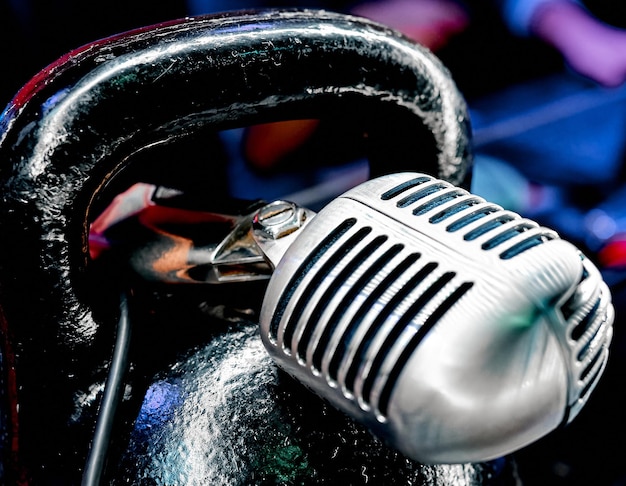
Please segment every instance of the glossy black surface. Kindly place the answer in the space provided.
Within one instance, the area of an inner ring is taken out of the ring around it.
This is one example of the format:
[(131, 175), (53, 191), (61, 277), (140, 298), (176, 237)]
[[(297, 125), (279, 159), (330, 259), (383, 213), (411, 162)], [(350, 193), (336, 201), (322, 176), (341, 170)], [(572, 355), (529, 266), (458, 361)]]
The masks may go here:
[[(468, 115), (463, 101), (444, 67), (428, 52), (391, 31), (365, 21), (326, 12), (302, 11), (268, 11), (176, 21), (99, 41), (71, 52), (41, 72), (17, 94), (0, 119), (0, 299), (6, 400), (3, 406), (3, 472), (8, 482), (31, 479), (32, 483), (77, 483), (88, 449), (114, 340), (118, 293), (131, 284), (123, 266), (109, 265), (103, 269), (89, 262), (87, 243), (89, 223), (113, 193), (139, 178), (183, 187), (195, 174), (177, 174), (175, 159), (169, 172), (162, 173), (162, 164), (151, 165), (152, 154), (177, 148), (182, 139), (209, 140), (214, 131), (260, 122), (298, 118), (340, 118), (365, 134), (373, 174), (417, 169), (457, 183), (467, 183), (470, 160)], [(178, 299), (161, 290), (136, 305), (129, 384), (108, 475), (116, 475), (116, 459), (122, 458), (130, 426), (156, 373), (176, 369), (191, 374), (212, 355), (200, 359), (190, 351), (213, 348), (216, 335), (197, 322), (198, 295)], [(373, 454), (370, 436), (347, 423), (321, 433), (341, 449), (369, 450), (346, 461), (346, 478), (367, 477), (363, 468), (379, 459), (382, 475), (414, 475), (415, 467), (381, 446)], [(276, 384), (273, 377), (250, 390), (249, 401), (290, 402), (293, 384)], [(225, 329), (218, 341), (233, 352), (252, 343)], [(314, 430), (303, 433), (302, 451), (327, 447)], [(226, 443), (226, 449), (239, 448), (245, 464), (256, 452), (245, 443)], [(133, 454), (126, 476), (147, 470)], [(258, 288), (238, 306), (254, 306), (262, 294)], [(206, 164), (215, 164), (215, 187), (223, 170), (208, 152)], [(255, 415), (241, 430), (254, 431), (259, 416)], [(243, 383), (256, 384), (254, 371), (244, 373)], [(174, 446), (178, 432), (172, 429), (166, 443)], [(156, 308), (169, 319), (150, 320)], [(237, 397), (231, 415), (247, 403)], [(191, 417), (180, 433), (197, 425)], [(277, 422), (291, 420), (279, 410)], [(329, 412), (318, 402), (320, 415), (324, 418)], [(269, 400), (266, 386), (277, 387)], [(255, 469), (246, 469), (245, 485)], [(154, 473), (167, 484), (167, 473)], [(324, 458), (317, 470), (330, 466)], [(472, 466), (467, 485), (475, 480)], [(254, 437), (272, 440), (266, 433)], [(220, 202), (226, 194), (213, 194)], [(219, 295), (210, 295), (213, 306)]]
[(265, 484), (290, 484), (409, 485), (502, 486), (515, 484), (514, 466), (509, 457), (482, 464), (438, 465), (421, 465), (384, 446), (380, 441), (274, 366), (259, 338), (256, 325), (241, 320), (230, 325), (227, 333), (219, 333), (209, 343), (192, 350), (151, 383), (135, 424), (128, 447), (120, 461), (120, 471), (114, 484), (215, 484), (242, 485)]

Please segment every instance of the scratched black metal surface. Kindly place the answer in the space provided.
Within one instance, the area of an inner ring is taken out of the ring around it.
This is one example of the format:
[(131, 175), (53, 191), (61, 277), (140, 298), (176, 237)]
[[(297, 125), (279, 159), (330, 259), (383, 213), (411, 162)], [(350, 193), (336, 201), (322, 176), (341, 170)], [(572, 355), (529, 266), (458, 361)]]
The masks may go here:
[[(171, 365), (158, 372), (149, 386), (130, 437), (129, 446), (118, 461), (119, 471), (115, 484), (222, 484), (226, 485), (315, 484), (381, 485), (385, 484), (466, 486), (515, 484), (514, 466), (510, 457), (483, 464), (442, 465), (430, 466), (417, 464), (388, 448), (368, 432), (328, 405), (274, 366), (261, 342), (256, 323), (250, 322), (250, 315), (222, 309), (210, 313), (226, 317), (229, 323), (213, 324), (213, 338), (195, 340), (206, 344), (191, 348), (187, 354), (175, 357)], [(210, 319), (206, 307), (195, 315), (198, 320)], [(162, 310), (153, 319), (166, 320), (172, 317)], [(170, 339), (167, 335), (152, 337), (163, 344)]]
[[(458, 183), (468, 181), (470, 159), (468, 118), (465, 104), (445, 70), (431, 54), (389, 30), (364, 21), (325, 12), (297, 11), (266, 11), (177, 21), (99, 41), (70, 53), (41, 72), (17, 94), (0, 119), (0, 291), (4, 382), (10, 399), (3, 408), (3, 473), (10, 478), (29, 478), (36, 482), (77, 482), (87, 452), (113, 342), (118, 290), (130, 284), (122, 266), (110, 266), (103, 273), (90, 263), (87, 248), (88, 221), (106, 204), (109, 196), (139, 178), (176, 187), (188, 184), (193, 174), (180, 177), (179, 161), (153, 165), (152, 155), (172, 147), (184, 138), (209, 139), (215, 130), (274, 120), (313, 117), (342, 118), (364, 133), (373, 174), (403, 170), (421, 170)], [(163, 351), (135, 338), (133, 398), (125, 411), (128, 425), (155, 370), (144, 363)], [(261, 373), (267, 383), (257, 392), (267, 408), (272, 400), (266, 389), (281, 388), (268, 414), (278, 423), (291, 386), (277, 384), (263, 357), (258, 364), (242, 384)], [(172, 338), (181, 332), (179, 324), (153, 330), (171, 338), (164, 344), (183, 354), (199, 344)], [(199, 365), (212, 358), (198, 354), (179, 364), (182, 379), (189, 379)], [(230, 349), (251, 347), (249, 337), (227, 334), (220, 342), (233, 341)], [(217, 189), (223, 168), (207, 153), (207, 164), (213, 164)], [(328, 430), (340, 442), (356, 433), (348, 426), (340, 432)], [(366, 475), (369, 468), (360, 457), (353, 469)], [(214, 195), (217, 204), (228, 196), (218, 190)], [(208, 351), (216, 349), (212, 341), (205, 341)], [(313, 438), (308, 447), (319, 450)]]

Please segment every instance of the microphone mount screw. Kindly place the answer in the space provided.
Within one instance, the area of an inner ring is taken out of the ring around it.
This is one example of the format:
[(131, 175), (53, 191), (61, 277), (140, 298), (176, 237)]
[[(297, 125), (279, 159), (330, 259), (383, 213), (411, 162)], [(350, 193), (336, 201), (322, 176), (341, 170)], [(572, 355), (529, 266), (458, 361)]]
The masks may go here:
[(277, 240), (290, 234), (302, 227), (306, 219), (306, 212), (301, 208), (295, 204), (287, 201), (275, 201), (265, 206), (258, 211), (253, 220), (253, 228), (255, 232), (260, 233), (266, 238), (273, 240)]

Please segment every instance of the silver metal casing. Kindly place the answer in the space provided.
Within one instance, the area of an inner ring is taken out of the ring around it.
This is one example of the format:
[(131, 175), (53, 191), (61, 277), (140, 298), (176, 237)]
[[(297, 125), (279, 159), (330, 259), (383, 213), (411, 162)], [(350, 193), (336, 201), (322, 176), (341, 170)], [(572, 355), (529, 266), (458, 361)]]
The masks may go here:
[(331, 202), (303, 228), (280, 260), (269, 283), (261, 314), (261, 334), (266, 348), (283, 369), (410, 458), (427, 463), (479, 462), (502, 456), (531, 443), (576, 416), (597, 383), (606, 364), (614, 319), (609, 290), (594, 265), (577, 249), (554, 232), (450, 184), (422, 174), (400, 173), (368, 181)]

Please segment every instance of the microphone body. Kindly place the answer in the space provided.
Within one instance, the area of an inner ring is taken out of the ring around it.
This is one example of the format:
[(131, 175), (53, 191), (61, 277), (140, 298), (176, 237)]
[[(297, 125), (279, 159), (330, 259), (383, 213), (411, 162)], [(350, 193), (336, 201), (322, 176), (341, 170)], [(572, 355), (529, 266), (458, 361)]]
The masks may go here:
[(614, 315), (610, 294), (596, 267), (573, 245), (559, 238), (557, 233), (446, 182), (418, 173), (398, 173), (367, 181), (334, 200), (313, 217), (309, 216), (297, 230), (285, 231), (287, 241), (279, 251), (280, 239), (259, 231), (258, 217), (253, 232), (260, 247), (270, 254), (276, 266), (268, 285), (260, 315), (261, 337), (269, 353), (281, 368), (410, 458), (426, 463), (459, 463), (491, 460), (525, 446), (576, 417), (600, 378), (607, 362)]

